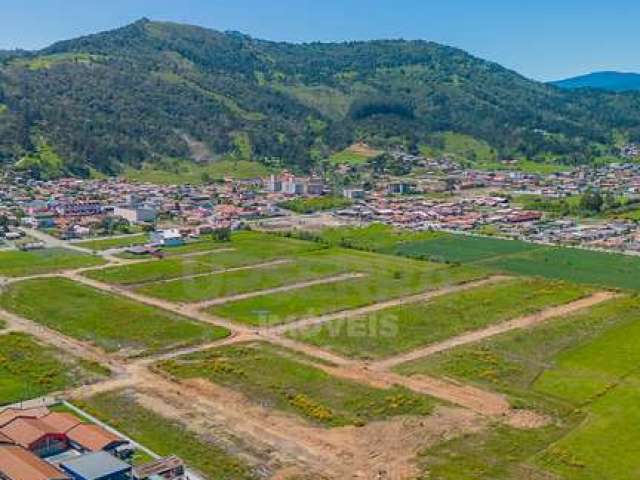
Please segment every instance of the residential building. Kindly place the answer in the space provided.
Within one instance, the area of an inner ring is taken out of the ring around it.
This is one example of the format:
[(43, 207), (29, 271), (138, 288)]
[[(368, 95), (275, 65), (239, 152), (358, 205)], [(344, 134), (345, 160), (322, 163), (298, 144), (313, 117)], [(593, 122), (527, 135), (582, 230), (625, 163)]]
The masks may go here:
[(131, 480), (133, 470), (131, 465), (103, 451), (86, 454), (60, 463), (60, 469), (67, 474), (73, 480)]

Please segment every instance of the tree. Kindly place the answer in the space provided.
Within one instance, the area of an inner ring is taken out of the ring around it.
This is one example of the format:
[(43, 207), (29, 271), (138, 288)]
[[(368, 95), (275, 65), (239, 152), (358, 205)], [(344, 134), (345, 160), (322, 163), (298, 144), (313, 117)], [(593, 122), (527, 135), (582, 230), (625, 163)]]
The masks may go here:
[(580, 209), (590, 212), (600, 212), (604, 203), (604, 200), (600, 192), (596, 191), (592, 189), (588, 189), (582, 196), (580, 200)]
[(217, 242), (229, 242), (231, 239), (231, 233), (230, 229), (225, 227), (220, 227), (222, 228), (217, 228), (213, 230), (212, 235), (212, 239)]
[(446, 187), (445, 187), (447, 192), (453, 192), (455, 188), (456, 184), (456, 179), (453, 177), (447, 177), (445, 183), (446, 181)]

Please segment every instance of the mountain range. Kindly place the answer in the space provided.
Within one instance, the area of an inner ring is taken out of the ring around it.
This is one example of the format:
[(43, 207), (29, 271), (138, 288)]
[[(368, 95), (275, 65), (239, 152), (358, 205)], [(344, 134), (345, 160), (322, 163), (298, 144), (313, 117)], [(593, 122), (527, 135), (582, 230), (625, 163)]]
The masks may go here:
[(586, 88), (597, 89), (616, 92), (635, 91), (640, 91), (640, 74), (610, 71), (597, 72), (570, 78), (563, 80), (551, 82), (555, 86), (566, 89), (575, 89)]
[(305, 171), (320, 164), (333, 153), (360, 139), (377, 148), (402, 145), (410, 150), (435, 142), (440, 131), (462, 133), (487, 143), (502, 157), (525, 156), (536, 161), (551, 158), (564, 163), (584, 163), (614, 145), (614, 133), (633, 139), (640, 138), (640, 94), (599, 91), (565, 90), (526, 78), (495, 63), (480, 59), (458, 49), (426, 41), (382, 40), (361, 42), (296, 44), (258, 40), (237, 32), (221, 32), (199, 27), (144, 19), (122, 28), (53, 44), (43, 50), (0, 52), (0, 163), (29, 167), (36, 175), (52, 165), (65, 174), (87, 175), (93, 169), (110, 174), (173, 157), (207, 163), (223, 158), (256, 160)]

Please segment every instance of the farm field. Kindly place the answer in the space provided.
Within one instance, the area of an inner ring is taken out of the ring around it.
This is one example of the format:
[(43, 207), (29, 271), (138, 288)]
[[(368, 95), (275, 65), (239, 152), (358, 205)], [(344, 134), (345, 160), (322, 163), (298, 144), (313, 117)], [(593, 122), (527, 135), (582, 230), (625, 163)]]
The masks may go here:
[(543, 277), (610, 288), (629, 289), (636, 290), (640, 289), (640, 276), (636, 274), (640, 268), (640, 257), (570, 248), (551, 247), (517, 241), (486, 237), (479, 237), (439, 232), (421, 232), (397, 231), (386, 225), (374, 225), (364, 228), (334, 228), (315, 234), (315, 238), (322, 243), (415, 258), (448, 263), (452, 262), (473, 265), (510, 274)]
[(322, 325), (311, 327), (307, 330), (289, 332), (290, 337), (318, 346), (324, 347), (346, 356), (369, 360), (383, 358), (405, 352), (467, 332), (536, 312), (548, 307), (564, 304), (580, 298), (591, 292), (587, 287), (540, 279), (517, 279), (441, 296), (425, 302), (404, 305), (383, 310), (371, 315), (347, 319), (338, 319)]
[[(168, 258), (98, 270), (85, 272), (86, 277), (107, 283), (123, 285), (132, 285), (165, 280), (207, 273), (211, 273), (224, 269), (246, 266), (280, 258), (285, 258), (307, 251), (317, 250), (322, 247), (313, 243), (294, 239), (271, 236), (249, 232), (234, 235), (231, 242), (219, 243), (209, 242), (173, 248)], [(207, 249), (194, 256), (186, 256), (185, 253), (197, 253), (192, 250), (177, 250), (198, 245), (205, 245)]]
[[(640, 329), (640, 301), (635, 297), (621, 297), (596, 306), (586, 311), (559, 318), (526, 331), (515, 331), (472, 345), (462, 347), (397, 367), (396, 371), (408, 375), (423, 374), (445, 376), (504, 392), (518, 405), (533, 405), (552, 414), (563, 428), (546, 441), (540, 443), (536, 455), (530, 455), (526, 461), (541, 470), (550, 470), (563, 478), (591, 480), (609, 478), (631, 480), (640, 467), (640, 457), (634, 446), (640, 444), (637, 431), (634, 426), (639, 417), (637, 364), (639, 359)], [(465, 442), (454, 442), (448, 448), (457, 455), (450, 460), (464, 458)], [(481, 441), (471, 436), (468, 446)], [(507, 435), (503, 430), (490, 435)], [(464, 478), (452, 475), (441, 478)], [(489, 475), (478, 478), (497, 478)], [(436, 452), (432, 452), (435, 463)]]
[(486, 267), (507, 271), (523, 275), (536, 275), (576, 282), (605, 286), (609, 288), (616, 288), (636, 290), (640, 289), (640, 257), (620, 255), (567, 248), (543, 248), (521, 254), (503, 258), (495, 258), (481, 264)]
[(12, 251), (0, 252), (0, 276), (11, 277), (18, 277), (49, 273), (69, 269), (96, 266), (106, 263), (101, 258), (61, 248), (52, 248), (48, 249), (27, 252), (19, 251)]
[(43, 345), (27, 334), (15, 332), (0, 335), (0, 406), (10, 404), (25, 399), (33, 398), (81, 384), (104, 378), (105, 371), (100, 367), (78, 359), (73, 358), (54, 348)]
[(516, 253), (527, 252), (542, 247), (524, 242), (487, 237), (477, 237), (429, 231), (421, 232), (397, 230), (387, 225), (373, 224), (364, 228), (354, 227), (330, 228), (316, 234), (318, 240), (324, 243), (362, 250), (371, 251), (433, 261), (468, 263)]
[(190, 465), (212, 479), (239, 480), (251, 480), (257, 478), (252, 475), (248, 466), (228, 453), (208, 439), (186, 430), (183, 424), (159, 415), (138, 403), (134, 393), (126, 390), (119, 390), (94, 396), (86, 400), (74, 402), (80, 407), (101, 420), (107, 422), (112, 426), (160, 455), (176, 454)]
[(342, 250), (340, 263), (351, 271), (365, 273), (363, 277), (298, 289), (293, 291), (267, 295), (227, 303), (209, 308), (213, 314), (251, 325), (273, 325), (287, 323), (304, 317), (315, 316), (364, 306), (397, 297), (419, 293), (482, 278), (488, 275), (484, 271), (470, 267), (450, 267), (442, 265), (363, 252)]
[(147, 283), (136, 289), (138, 293), (175, 302), (190, 303), (279, 287), (317, 279), (326, 278), (344, 273), (348, 270), (338, 262), (339, 258), (334, 259), (325, 251), (290, 258), (284, 263), (242, 270), (232, 271), (185, 279), (177, 279), (165, 282)]
[(476, 237), (464, 235), (445, 234), (438, 237), (421, 241), (411, 241), (396, 246), (393, 250), (393, 254), (415, 258), (421, 258), (435, 261), (456, 262), (465, 263), (476, 262), (498, 257), (508, 256), (519, 253), (535, 251), (543, 247), (525, 242), (486, 237)]
[(428, 415), (435, 405), (435, 401), (428, 397), (416, 394), (397, 387), (388, 390), (372, 388), (362, 384), (333, 377), (316, 367), (308, 365), (296, 354), (266, 343), (255, 342), (219, 348), (193, 354), (160, 363), (157, 367), (178, 379), (194, 379), (201, 378), (240, 391), (253, 401), (272, 404), (278, 409), (295, 413), (314, 423), (327, 426), (361, 425), (368, 422), (405, 414), (418, 415)]
[(91, 342), (108, 352), (123, 351), (148, 354), (173, 348), (182, 347), (223, 338), (229, 334), (225, 329), (204, 324), (152, 307), (94, 289), (63, 278), (44, 278), (27, 280), (11, 285), (0, 298), (0, 306), (5, 309), (79, 340)]
[(142, 245), (149, 242), (149, 234), (137, 234), (124, 237), (97, 239), (73, 243), (74, 245), (92, 250), (101, 251), (117, 248), (127, 247), (135, 245)]

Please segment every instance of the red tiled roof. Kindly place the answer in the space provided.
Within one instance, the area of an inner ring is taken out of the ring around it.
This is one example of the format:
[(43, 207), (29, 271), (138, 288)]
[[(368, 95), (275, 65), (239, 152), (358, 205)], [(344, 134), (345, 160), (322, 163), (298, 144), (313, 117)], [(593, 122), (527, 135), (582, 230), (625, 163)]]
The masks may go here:
[(108, 431), (97, 425), (89, 424), (80, 424), (68, 432), (67, 435), (70, 440), (80, 445), (84, 448), (93, 452), (102, 450), (112, 444), (118, 442), (123, 442), (124, 440), (118, 436)]
[(0, 413), (0, 429), (17, 418), (23, 417), (32, 418), (39, 418), (44, 416), (48, 414), (49, 410), (43, 406), (38, 408), (26, 409), (21, 409), (9, 408), (1, 412)]
[(65, 433), (82, 423), (79, 419), (73, 415), (69, 413), (59, 412), (52, 412), (47, 415), (39, 419), (44, 423), (59, 433)]
[(68, 477), (51, 465), (38, 458), (30, 452), (18, 446), (10, 445), (0, 446), (0, 473), (12, 480), (69, 480)]
[(50, 426), (39, 419), (29, 418), (18, 418), (0, 430), (1, 433), (19, 445), (28, 448), (35, 442), (48, 435), (53, 435), (61, 433), (57, 429)]

